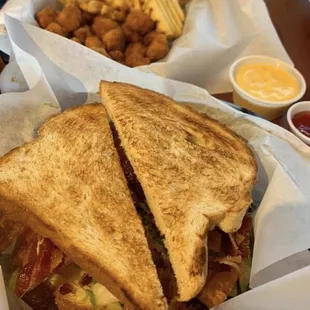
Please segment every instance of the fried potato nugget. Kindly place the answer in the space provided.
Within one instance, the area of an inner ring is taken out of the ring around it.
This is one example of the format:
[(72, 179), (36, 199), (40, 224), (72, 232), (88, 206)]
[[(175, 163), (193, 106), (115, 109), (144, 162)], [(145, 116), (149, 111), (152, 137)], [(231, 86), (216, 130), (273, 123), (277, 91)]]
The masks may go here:
[(90, 26), (84, 26), (79, 28), (74, 31), (74, 37), (78, 38), (83, 44), (88, 36), (89, 37), (92, 36), (92, 32)]
[(103, 43), (102, 42), (97, 36), (93, 35), (86, 38), (85, 42), (85, 46), (86, 46), (91, 49), (105, 56), (109, 57), (109, 56), (107, 52), (104, 47)]
[(64, 8), (58, 15), (56, 19), (57, 23), (60, 25), (69, 32), (73, 31), (80, 27), (82, 16), (81, 10), (75, 6), (71, 5), (69, 5)]
[(158, 33), (157, 31), (153, 31), (149, 33), (144, 37), (144, 44), (147, 46), (151, 44), (153, 40), (157, 40), (163, 42), (167, 42), (167, 38), (165, 34), (163, 33)]
[(96, 16), (93, 22), (92, 26), (92, 30), (95, 32), (98, 37), (102, 38), (102, 36), (111, 30), (119, 27), (119, 25), (114, 21), (108, 18), (101, 16)]
[(119, 27), (109, 31), (104, 35), (103, 36), (102, 40), (107, 51), (117, 50), (122, 51), (124, 52), (126, 40), (125, 42), (125, 37), (121, 28)]
[(132, 54), (138, 54), (142, 56), (146, 56), (145, 55), (147, 48), (144, 44), (140, 42), (135, 42), (137, 43), (132, 43), (128, 45), (126, 50), (125, 52), (125, 56)]
[(37, 21), (42, 28), (46, 28), (49, 24), (55, 21), (56, 17), (56, 12), (50, 7), (45, 7), (47, 8), (43, 8), (41, 11), (37, 12), (36, 16), (35, 16)]
[(152, 61), (157, 61), (163, 58), (167, 55), (169, 51), (169, 47), (167, 39), (165, 35), (164, 34), (160, 34), (156, 33), (158, 34), (151, 34), (149, 38), (145, 38), (146, 43), (149, 43), (146, 53), (146, 56)]
[(141, 11), (137, 10), (132, 10), (126, 19), (125, 24), (129, 29), (142, 35), (144, 35), (148, 33), (153, 29), (155, 25), (154, 22), (149, 15)]
[(113, 50), (115, 51), (110, 51), (109, 54), (113, 60), (118, 61), (116, 62), (124, 63), (125, 58), (124, 53), (118, 50)]
[(82, 41), (80, 39), (76, 37), (72, 37), (71, 40), (77, 43), (82, 44)]
[(82, 14), (81, 25), (90, 25), (88, 24), (92, 23), (93, 19), (94, 19), (95, 15), (92, 14), (84, 11), (82, 11)]
[(53, 22), (49, 24), (46, 29), (47, 30), (54, 33), (59, 35), (62, 36), (67, 36), (68, 34), (68, 33), (62, 26), (55, 22)]
[(125, 63), (127, 66), (134, 67), (151, 64), (150, 63), (150, 59), (146, 57), (145, 58), (146, 49), (147, 49), (145, 45), (144, 44), (140, 42), (135, 42), (137, 43), (133, 43), (129, 44), (125, 52)]
[(143, 40), (143, 36), (135, 32), (128, 28), (129, 27), (125, 24), (121, 26), (126, 39), (129, 42), (141, 42)]
[(103, 43), (102, 42), (97, 36), (93, 35), (92, 36), (88, 36), (85, 40), (85, 46), (90, 47), (88, 48), (99, 47), (103, 47)]

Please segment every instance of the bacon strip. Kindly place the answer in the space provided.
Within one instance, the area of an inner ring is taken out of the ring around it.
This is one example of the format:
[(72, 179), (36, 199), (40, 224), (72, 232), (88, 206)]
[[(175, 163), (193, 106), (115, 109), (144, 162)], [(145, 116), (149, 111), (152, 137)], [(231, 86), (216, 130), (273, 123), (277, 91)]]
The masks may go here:
[(250, 216), (245, 216), (241, 228), (235, 233), (228, 235), (216, 228), (209, 233), (208, 240), (209, 256), (208, 277), (205, 285), (198, 297), (201, 302), (211, 308), (225, 301), (235, 286), (240, 276), (240, 266), (243, 260), (247, 259), (250, 254), (250, 235), (252, 227), (252, 221)]
[(27, 230), (18, 243), (19, 243), (14, 251), (14, 256), (13, 261), (19, 272), (16, 282), (15, 289), (16, 296), (21, 296), (41, 283), (48, 277), (53, 274), (58, 267), (63, 263), (64, 255), (49, 239), (39, 236), (30, 230)]

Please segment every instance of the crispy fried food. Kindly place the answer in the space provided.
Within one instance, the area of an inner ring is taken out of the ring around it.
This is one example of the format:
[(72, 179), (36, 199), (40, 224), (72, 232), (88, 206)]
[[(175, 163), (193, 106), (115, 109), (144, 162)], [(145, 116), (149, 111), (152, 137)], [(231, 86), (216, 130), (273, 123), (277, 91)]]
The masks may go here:
[(165, 33), (167, 37), (173, 39), (178, 37), (182, 34), (184, 21), (185, 17), (181, 7), (178, 0), (145, 0), (143, 8), (144, 12), (149, 13), (152, 19), (157, 22), (156, 31)]
[(126, 19), (128, 14), (127, 13), (126, 11), (120, 10), (114, 10), (110, 12), (108, 16), (113, 20), (119, 23), (120, 24), (124, 23)]
[(106, 0), (106, 3), (110, 5), (111, 7), (123, 10), (127, 10), (128, 11), (134, 9), (140, 10), (141, 8), (141, 3), (139, 3), (143, 1), (137, 0)]
[(113, 29), (108, 32), (103, 36), (102, 40), (107, 51), (117, 50), (122, 51), (124, 52), (126, 40), (125, 42), (125, 37), (121, 28), (119, 27), (114, 29)]
[(51, 23), (55, 21), (56, 17), (56, 13), (51, 7), (47, 7), (45, 8), (44, 8), (40, 11), (36, 13), (36, 19), (40, 26), (40, 27), (45, 28)]
[(86, 25), (87, 25), (91, 24), (93, 20), (95, 17), (96, 16), (92, 14), (84, 11), (82, 11), (82, 13), (81, 26)]
[(163, 58), (168, 54), (169, 50), (168, 42), (162, 42), (157, 40), (153, 40), (150, 45), (149, 45), (147, 50), (146, 55), (151, 61), (157, 61)]
[(125, 23), (125, 24), (129, 29), (142, 35), (146, 35), (148, 33), (153, 29), (155, 25), (154, 22), (149, 15), (141, 11), (137, 10), (133, 10), (127, 17)]
[(158, 40), (163, 42), (167, 42), (167, 38), (164, 33), (159, 33), (155, 30), (147, 34), (144, 38), (144, 43), (146, 46), (150, 45), (153, 40)]
[(25, 227), (16, 222), (13, 221), (7, 218), (7, 216), (2, 213), (0, 213), (0, 252), (4, 251), (5, 249), (9, 247), (14, 240), (25, 231)]
[(59, 35), (62, 36), (67, 36), (68, 34), (68, 32), (61, 26), (57, 23), (55, 22), (53, 22), (49, 24), (46, 29), (47, 30), (54, 33)]
[(152, 61), (156, 61), (161, 59), (165, 57), (168, 53), (169, 51), (169, 47), (167, 39), (165, 35), (163, 34), (158, 34), (156, 35), (154, 34), (148, 38), (144, 40), (148, 42), (151, 41), (148, 47), (146, 52), (146, 56)]
[(143, 37), (139, 34), (129, 29), (127, 25), (125, 24), (121, 26), (126, 39), (129, 42), (141, 42), (143, 39)]
[(102, 42), (97, 36), (93, 35), (86, 38), (85, 42), (85, 46), (86, 46), (95, 51), (107, 57), (109, 57), (108, 53), (107, 52), (104, 47), (103, 43)]
[(88, 37), (92, 36), (92, 32), (90, 27), (88, 26), (84, 26), (79, 28), (74, 31), (74, 37), (78, 38), (81, 42), (82, 43), (84, 43), (87, 37)]
[(107, 18), (100, 16), (96, 16), (94, 20), (92, 25), (92, 29), (96, 34), (98, 37), (102, 38), (102, 36), (111, 30), (119, 27), (119, 25), (114, 21), (108, 18)]
[(210, 277), (208, 277), (206, 284), (199, 295), (199, 300), (205, 304), (210, 308), (211, 308), (225, 301), (230, 293), (233, 289), (239, 277), (238, 271), (231, 267), (226, 270), (220, 271), (214, 273), (210, 272)]
[(135, 42), (137, 43), (132, 43), (128, 45), (125, 52), (125, 56), (132, 54), (138, 54), (142, 56), (145, 56), (147, 48), (146, 47), (143, 43), (139, 42)]
[(201, 302), (211, 308), (225, 301), (235, 286), (240, 274), (240, 269), (242, 262), (246, 261), (250, 255), (250, 235), (252, 227), (252, 220), (250, 216), (246, 215), (243, 220), (241, 228), (235, 233), (228, 235), (216, 228), (209, 232), (208, 239), (209, 258), (208, 271), (208, 277), (206, 283), (198, 297)]
[(150, 64), (150, 59), (146, 57), (145, 56), (146, 50), (146, 46), (145, 46), (140, 42), (135, 42), (137, 43), (133, 43), (129, 44), (125, 52), (125, 64), (128, 66), (133, 67), (145, 65)]
[(69, 32), (73, 31), (80, 27), (82, 19), (82, 14), (80, 9), (75, 6), (71, 5), (69, 5), (64, 8), (58, 15), (56, 19), (57, 23), (60, 25)]
[(89, 47), (90, 48), (97, 47), (95, 48), (102, 47), (104, 46), (102, 42), (97, 36), (93, 35), (91, 36), (86, 37), (85, 42), (85, 46)]
[(82, 41), (80, 39), (76, 37), (72, 37), (71, 40), (77, 43), (82, 44)]
[(113, 50), (115, 51), (110, 51), (109, 54), (113, 60), (118, 61), (116, 62), (124, 63), (125, 58), (124, 53), (118, 50)]
[(136, 67), (150, 64), (150, 59), (146, 57), (141, 56), (140, 54), (132, 54), (125, 57), (125, 64), (130, 67)]
[(107, 7), (104, 3), (104, 2), (97, 0), (89, 0), (91, 1), (87, 1), (81, 2), (79, 6), (80, 6), (81, 10), (82, 10), (89, 13), (94, 14), (101, 14), (101, 13), (102, 8), (104, 12), (105, 9), (103, 9), (104, 6)]

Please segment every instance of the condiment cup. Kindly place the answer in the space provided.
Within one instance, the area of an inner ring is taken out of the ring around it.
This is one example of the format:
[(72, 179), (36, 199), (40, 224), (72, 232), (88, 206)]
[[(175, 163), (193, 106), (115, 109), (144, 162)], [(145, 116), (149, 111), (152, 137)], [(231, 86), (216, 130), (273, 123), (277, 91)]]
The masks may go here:
[(309, 145), (310, 145), (310, 138), (300, 132), (295, 126), (292, 121), (294, 116), (300, 112), (309, 111), (310, 111), (310, 101), (303, 101), (305, 102), (300, 102), (293, 105), (289, 108), (287, 115), (287, 120), (291, 131), (299, 138), (304, 142)]
[[(278, 59), (266, 56), (256, 55), (258, 56), (249, 56), (241, 58), (236, 61), (231, 65), (229, 73), (230, 79), (233, 86), (233, 102), (237, 105), (249, 110), (266, 119), (271, 120), (275, 119), (279, 117), (288, 109), (290, 105), (299, 100), (304, 94), (306, 90), (306, 84), (304, 79), (300, 72), (291, 65)], [(299, 93), (293, 98), (289, 100), (281, 101), (270, 101), (257, 98), (247, 92), (240, 87), (236, 81), (235, 76), (237, 69), (241, 66), (247, 64), (256, 64), (259, 63), (274, 65), (280, 67), (293, 75), (297, 81), (300, 87)]]

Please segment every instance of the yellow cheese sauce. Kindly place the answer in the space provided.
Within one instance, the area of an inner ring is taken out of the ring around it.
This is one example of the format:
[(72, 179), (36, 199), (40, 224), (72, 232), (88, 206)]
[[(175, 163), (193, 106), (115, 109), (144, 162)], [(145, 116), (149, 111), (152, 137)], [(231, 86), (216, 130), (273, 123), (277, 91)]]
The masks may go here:
[(256, 63), (252, 64), (246, 64), (239, 67), (236, 72), (235, 78), (237, 83), (244, 91), (257, 98), (260, 99), (277, 102), (282, 101), (289, 100), (297, 96), (300, 90), (298, 82), (292, 74), (278, 66), (261, 63)]

